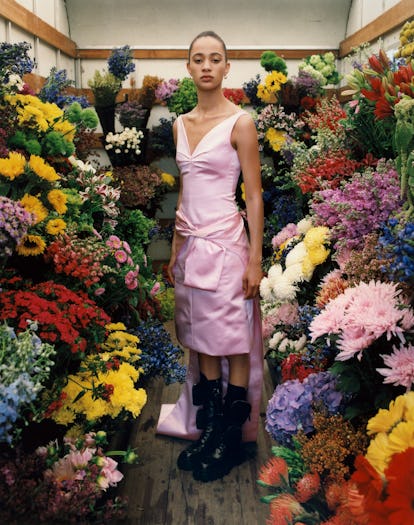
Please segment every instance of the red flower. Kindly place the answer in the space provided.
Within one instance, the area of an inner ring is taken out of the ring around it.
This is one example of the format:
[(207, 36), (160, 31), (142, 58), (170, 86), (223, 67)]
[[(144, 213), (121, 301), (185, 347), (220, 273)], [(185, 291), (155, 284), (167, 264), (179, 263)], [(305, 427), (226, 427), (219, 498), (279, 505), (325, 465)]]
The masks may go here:
[(387, 468), (384, 473), (388, 481), (387, 491), (388, 496), (385, 502), (385, 506), (389, 512), (388, 519), (390, 525), (398, 525), (414, 523), (414, 448), (411, 447), (402, 452), (393, 455)]
[(360, 493), (364, 495), (368, 503), (378, 501), (382, 498), (383, 492), (383, 483), (381, 477), (364, 456), (360, 455), (355, 458), (354, 464), (356, 469), (351, 478), (356, 484)]
[(301, 503), (304, 503), (313, 497), (319, 491), (320, 487), (320, 478), (318, 472), (313, 472), (311, 473), (307, 473), (300, 479), (296, 485), (295, 490), (296, 490), (295, 495), (296, 499)]

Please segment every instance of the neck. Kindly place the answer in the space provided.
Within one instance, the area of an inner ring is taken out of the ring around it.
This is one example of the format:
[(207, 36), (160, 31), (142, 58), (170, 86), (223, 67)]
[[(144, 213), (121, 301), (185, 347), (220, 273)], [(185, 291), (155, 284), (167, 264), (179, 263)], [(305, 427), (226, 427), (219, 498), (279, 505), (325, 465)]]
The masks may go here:
[(219, 90), (211, 91), (198, 91), (198, 99), (197, 106), (199, 111), (204, 114), (208, 114), (213, 112), (216, 113), (225, 108), (228, 103), (227, 99), (223, 95), (221, 88)]

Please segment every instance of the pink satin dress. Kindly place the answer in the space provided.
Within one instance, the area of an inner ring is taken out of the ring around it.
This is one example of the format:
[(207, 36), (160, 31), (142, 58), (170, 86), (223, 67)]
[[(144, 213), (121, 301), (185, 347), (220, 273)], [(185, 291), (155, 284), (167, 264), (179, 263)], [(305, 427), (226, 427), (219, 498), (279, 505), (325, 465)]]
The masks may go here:
[(200, 433), (195, 424), (195, 416), (198, 409), (192, 402), (192, 386), (199, 381), (198, 352), (214, 356), (222, 356), (222, 375), (225, 394), (228, 376), (228, 364), (225, 356), (240, 354), (250, 354), (250, 378), (248, 390), (248, 400), (252, 406), (250, 419), (243, 425), (243, 441), (255, 441), (257, 436), (263, 372), (263, 348), (261, 328), (260, 307), (258, 298), (245, 300), (243, 296), (242, 277), (248, 261), (249, 247), (246, 231), (235, 200), (235, 192), (240, 173), (240, 164), (236, 150), (232, 147), (231, 138), (232, 131), (238, 118), (247, 112), (241, 110), (220, 122), (203, 137), (191, 153), (182, 116), (177, 118), (177, 151), (176, 160), (182, 176), (182, 198), (180, 207), (176, 213), (176, 228), (178, 233), (186, 238), (178, 254), (174, 269), (176, 309), (175, 313), (176, 333), (181, 344), (189, 350), (189, 361), (187, 375), (179, 400), (175, 405), (162, 405), (157, 428), (158, 433), (188, 439), (197, 439)]

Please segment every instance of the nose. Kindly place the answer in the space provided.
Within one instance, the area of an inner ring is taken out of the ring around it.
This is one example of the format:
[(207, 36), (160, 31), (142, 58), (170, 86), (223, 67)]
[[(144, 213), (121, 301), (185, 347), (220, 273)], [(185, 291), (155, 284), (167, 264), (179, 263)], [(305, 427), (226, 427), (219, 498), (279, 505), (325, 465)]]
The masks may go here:
[(203, 68), (201, 69), (206, 70), (210, 71), (209, 70), (211, 69), (211, 65), (209, 60), (207, 58), (203, 63)]

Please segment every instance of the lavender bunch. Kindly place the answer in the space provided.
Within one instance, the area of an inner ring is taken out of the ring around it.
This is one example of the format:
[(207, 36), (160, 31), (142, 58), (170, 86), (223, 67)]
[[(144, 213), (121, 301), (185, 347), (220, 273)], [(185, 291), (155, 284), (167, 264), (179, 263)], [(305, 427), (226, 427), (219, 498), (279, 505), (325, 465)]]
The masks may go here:
[(35, 221), (35, 216), (31, 213), (27, 212), (21, 204), (6, 197), (0, 196), (0, 246), (3, 256), (7, 257), (12, 255), (14, 249), (20, 242), (27, 233), (28, 229)]
[(314, 193), (310, 208), (317, 224), (322, 224), (330, 228), (331, 238), (336, 249), (359, 249), (361, 237), (376, 230), (395, 212), (401, 208), (401, 202), (399, 196), (400, 183), (398, 174), (395, 168), (389, 163), (383, 161), (378, 163), (375, 171), (371, 168), (367, 168), (363, 173), (355, 173), (350, 179), (343, 182), (339, 188), (319, 191)]

